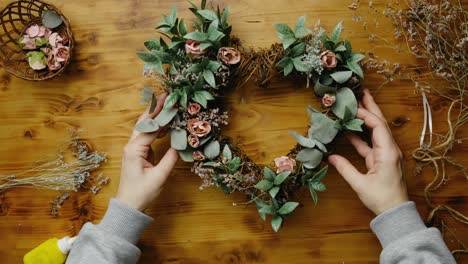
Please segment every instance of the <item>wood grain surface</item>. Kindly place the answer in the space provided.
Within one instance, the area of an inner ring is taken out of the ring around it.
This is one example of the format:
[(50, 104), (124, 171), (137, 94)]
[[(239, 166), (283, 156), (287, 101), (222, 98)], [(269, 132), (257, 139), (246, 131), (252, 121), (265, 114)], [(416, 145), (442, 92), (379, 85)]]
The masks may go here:
[[(187, 1), (139, 0), (82, 0), (78, 1), (50, 0), (69, 18), (76, 41), (76, 46), (71, 64), (62, 76), (41, 83), (19, 80), (0, 69), (0, 174), (11, 173), (30, 168), (35, 161), (55, 155), (58, 144), (67, 139), (67, 128), (83, 128), (82, 135), (94, 148), (109, 153), (109, 158), (101, 171), (112, 179), (97, 196), (86, 192), (73, 194), (60, 210), (57, 219), (49, 215), (49, 202), (57, 192), (20, 188), (12, 189), (0, 194), (0, 263), (20, 263), (24, 254), (48, 238), (76, 235), (86, 221), (98, 222), (106, 210), (109, 199), (115, 194), (119, 182), (121, 155), (137, 117), (146, 108), (139, 103), (141, 87), (154, 84), (153, 80), (142, 77), (142, 63), (134, 53), (144, 49), (143, 42), (157, 35), (153, 25), (176, 3), (180, 16), (190, 17)], [(378, 263), (381, 247), (368, 226), (374, 215), (363, 206), (356, 195), (333, 168), (325, 180), (328, 190), (320, 196), (316, 207), (305, 190), (297, 198), (302, 204), (278, 234), (271, 231), (270, 225), (259, 218), (254, 205), (242, 205), (243, 197), (239, 195), (226, 196), (218, 189), (199, 190), (200, 179), (191, 173), (189, 165), (179, 162), (161, 195), (146, 213), (156, 219), (145, 232), (138, 245), (142, 250), (142, 263)], [(344, 34), (351, 41), (355, 50), (372, 50), (381, 57), (407, 66), (423, 64), (406, 53), (397, 53), (387, 46), (369, 43), (368, 36), (373, 33), (392, 40), (393, 27), (380, 13), (384, 8), (386, 1), (373, 0), (377, 13), (369, 9), (365, 0), (356, 12), (363, 17), (361, 22), (353, 22), (354, 12), (347, 9), (352, 0), (307, 1), (291, 0), (233, 0), (222, 2), (232, 6), (233, 33), (247, 46), (264, 47), (278, 41), (272, 23), (279, 22), (293, 24), (298, 16), (307, 15), (310, 26), (319, 18), (323, 26), (330, 30), (341, 20), (346, 24)], [(250, 85), (229, 93), (224, 98), (231, 120), (225, 132), (236, 139), (257, 163), (267, 165), (277, 156), (287, 153), (294, 144), (294, 138), (287, 134), (287, 130), (305, 131), (308, 119), (305, 109), (307, 103), (317, 107), (320, 103), (304, 85), (277, 77), (267, 90)], [(384, 81), (380, 75), (368, 74), (362, 86), (371, 89), (392, 127), (393, 133), (405, 156), (405, 174), (411, 199), (416, 202), (421, 213), (426, 216), (429, 209), (424, 202), (423, 189), (433, 176), (432, 169), (427, 169), (421, 174), (415, 174), (415, 165), (410, 152), (418, 146), (423, 114), (421, 99), (411, 82), (396, 80), (377, 89)], [(466, 214), (468, 210), (467, 181), (460, 174), (452, 173), (449, 181), (435, 196), (436, 202), (447, 202)], [(446, 127), (445, 116), (449, 102), (430, 95), (434, 113), (434, 126), (437, 132), (444, 132)], [(338, 139), (335, 151), (349, 158), (363, 171), (365, 165), (345, 139)], [(468, 244), (468, 227), (457, 224), (441, 214), (461, 240)], [(458, 143), (450, 154), (464, 164), (468, 161), (466, 144)], [(159, 156), (168, 146), (167, 138), (155, 144)], [(449, 236), (446, 241), (452, 250), (459, 246)], [(0, 0), (0, 7), (9, 4), (9, 0)], [(367, 21), (367, 31), (362, 25)]]

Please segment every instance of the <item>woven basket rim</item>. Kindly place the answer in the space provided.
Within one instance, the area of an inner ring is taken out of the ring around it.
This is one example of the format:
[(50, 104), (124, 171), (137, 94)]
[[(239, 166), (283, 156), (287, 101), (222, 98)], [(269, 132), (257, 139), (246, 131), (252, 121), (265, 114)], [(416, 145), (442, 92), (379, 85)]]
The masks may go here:
[[(18, 71), (14, 68), (9, 67), (5, 67), (5, 62), (8, 60), (0, 60), (0, 66), (2, 66), (5, 71), (17, 77), (25, 80), (36, 81), (49, 80), (62, 73), (65, 69), (70, 63), (72, 57), (74, 45), (74, 41), (73, 34), (70, 24), (66, 16), (54, 5), (49, 3), (42, 0), (17, 0), (10, 3), (0, 10), (0, 15), (8, 14), (11, 7), (12, 6), (20, 4), (21, 2), (30, 3), (38, 3), (43, 5), (47, 7), (46, 11), (47, 10), (51, 10), (55, 12), (62, 18), (63, 22), (63, 26), (66, 32), (69, 39), (69, 56), (60, 69), (44, 77), (40, 77), (30, 76), (22, 72)], [(23, 27), (20, 33), (24, 33), (27, 28), (33, 23), (35, 19), (42, 19), (39, 17), (34, 15)], [(40, 23), (34, 23), (43, 25), (41, 20)]]

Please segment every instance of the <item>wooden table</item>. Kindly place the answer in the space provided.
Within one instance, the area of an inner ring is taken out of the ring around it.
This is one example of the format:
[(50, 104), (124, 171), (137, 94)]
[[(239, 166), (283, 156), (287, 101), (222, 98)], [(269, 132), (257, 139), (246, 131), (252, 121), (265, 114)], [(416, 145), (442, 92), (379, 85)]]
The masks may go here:
[[(134, 53), (144, 49), (143, 42), (157, 35), (153, 25), (176, 3), (180, 16), (189, 17), (187, 1), (135, 0), (83, 0), (79, 1), (51, 0), (70, 19), (77, 45), (72, 62), (64, 74), (50, 81), (30, 82), (17, 79), (0, 69), (0, 174), (12, 173), (28, 168), (36, 161), (55, 154), (59, 143), (67, 139), (67, 128), (84, 128), (82, 136), (96, 148), (109, 154), (108, 161), (101, 171), (112, 178), (110, 183), (96, 196), (87, 192), (73, 194), (60, 210), (58, 219), (49, 215), (49, 202), (57, 192), (28, 189), (12, 189), (0, 195), (0, 258), (2, 263), (19, 263), (26, 252), (48, 238), (77, 234), (86, 221), (98, 222), (106, 210), (108, 201), (116, 192), (119, 180), (121, 154), (137, 116), (146, 108), (139, 103), (141, 87), (155, 82), (142, 76), (142, 63)], [(140, 263), (377, 263), (381, 247), (368, 226), (373, 214), (365, 208), (345, 181), (332, 169), (325, 181), (329, 191), (320, 195), (318, 205), (314, 206), (307, 191), (302, 192), (298, 198), (302, 204), (279, 233), (272, 232), (270, 226), (259, 218), (254, 206), (232, 205), (244, 201), (242, 196), (227, 196), (215, 189), (199, 191), (200, 179), (189, 171), (189, 165), (179, 162), (161, 195), (147, 212), (156, 220), (145, 232), (138, 245), (143, 251)], [(305, 130), (308, 118), (305, 110), (306, 104), (319, 105), (310, 90), (278, 78), (266, 90), (251, 85), (228, 95), (226, 108), (230, 111), (231, 123), (225, 132), (239, 141), (249, 155), (259, 164), (271, 164), (272, 159), (286, 153), (296, 143), (286, 130)], [(357, 12), (363, 17), (361, 22), (351, 21), (355, 13), (346, 7), (352, 2), (343, 0), (315, 1), (292, 1), (272, 0), (258, 1), (235, 0), (226, 2), (231, 3), (233, 31), (247, 46), (266, 47), (277, 40), (272, 24), (276, 22), (294, 23), (297, 17), (306, 14), (310, 26), (319, 18), (329, 31), (342, 19), (345, 23), (345, 33), (356, 50), (369, 50), (377, 45), (368, 42), (369, 33), (375, 33), (392, 40), (392, 26), (383, 16), (372, 12), (364, 0)], [(420, 95), (416, 94), (412, 82), (396, 81), (375, 90), (384, 80), (377, 74), (366, 75), (364, 87), (372, 89), (389, 122), (403, 120), (399, 126), (392, 126), (393, 133), (405, 155), (405, 174), (411, 199), (415, 200), (421, 213), (426, 216), (428, 209), (423, 198), (423, 188), (434, 176), (429, 168), (419, 175), (414, 174), (415, 164), (410, 153), (418, 145), (423, 115)], [(449, 202), (464, 213), (468, 212), (466, 179), (456, 174), (435, 197), (437, 202)], [(373, 52), (385, 58), (408, 66), (423, 63), (406, 54), (399, 54), (386, 47), (376, 47)], [(446, 125), (444, 120), (448, 102), (431, 96), (435, 119), (433, 124), (438, 132), (443, 132)], [(339, 139), (340, 153), (349, 158), (362, 170), (365, 166), (345, 139)], [(452, 155), (466, 164), (466, 145), (456, 144)], [(455, 224), (455, 232), (467, 242), (468, 227)], [(168, 147), (168, 139), (157, 144), (159, 154)], [(374, 0), (374, 5), (381, 13), (386, 2)], [(11, 1), (0, 0), (0, 7)], [(448, 239), (451, 248), (458, 246)], [(362, 29), (366, 20), (368, 29)]]

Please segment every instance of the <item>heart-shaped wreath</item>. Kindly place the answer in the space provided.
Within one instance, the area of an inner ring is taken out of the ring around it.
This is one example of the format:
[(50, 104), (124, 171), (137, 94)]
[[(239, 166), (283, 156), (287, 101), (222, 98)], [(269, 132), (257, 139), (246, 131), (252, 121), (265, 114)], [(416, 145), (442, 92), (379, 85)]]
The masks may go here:
[[(172, 147), (177, 150), (184, 161), (193, 163), (192, 171), (203, 179), (202, 189), (209, 186), (220, 187), (225, 193), (242, 192), (249, 196), (249, 202), (255, 202), (262, 220), (266, 220), (266, 214), (272, 215), (271, 224), (275, 232), (281, 227), (284, 218), (292, 213), (299, 204), (291, 200), (300, 187), (307, 186), (315, 203), (319, 200), (316, 193), (327, 190), (322, 180), (327, 173), (328, 165), (321, 166), (328, 153), (326, 145), (332, 142), (338, 133), (343, 130), (361, 131), (362, 120), (356, 118), (357, 101), (353, 91), (360, 86), (359, 78), (363, 78), (363, 72), (358, 63), (365, 55), (353, 52), (349, 41), (339, 39), (343, 28), (341, 22), (335, 27), (330, 36), (326, 35), (318, 23), (311, 29), (305, 28), (305, 16), (298, 18), (294, 31), (286, 24), (274, 24), (282, 44), (273, 44), (270, 49), (257, 51), (248, 50), (241, 47), (239, 40), (231, 36), (232, 27), (228, 23), (230, 8), (208, 8), (203, 0), (199, 9), (194, 3), (190, 9), (196, 17), (193, 21), (194, 31), (189, 32), (184, 19), (178, 19), (175, 6), (169, 15), (165, 15), (156, 28), (172, 42), (166, 43), (163, 38), (150, 40), (144, 43), (149, 52), (136, 53), (145, 62), (144, 76), (157, 76), (163, 80), (165, 88), (169, 93), (160, 114), (154, 119), (146, 119), (135, 125), (138, 131), (149, 133), (165, 128), (169, 130)], [(311, 122), (306, 136), (290, 131), (298, 143), (289, 154), (275, 159), (276, 169), (272, 170), (266, 166), (262, 169), (248, 157), (230, 138), (223, 136), (220, 128), (228, 123), (228, 114), (213, 106), (217, 96), (229, 87), (242, 85), (254, 77), (260, 86), (266, 86), (276, 71), (283, 72), (285, 76), (292, 74), (303, 76), (308, 86), (312, 82), (315, 95), (321, 98), (323, 111), (314, 110), (310, 105), (307, 109), (311, 117)], [(156, 97), (151, 88), (143, 88), (143, 103), (151, 103), (150, 112), (154, 110)]]

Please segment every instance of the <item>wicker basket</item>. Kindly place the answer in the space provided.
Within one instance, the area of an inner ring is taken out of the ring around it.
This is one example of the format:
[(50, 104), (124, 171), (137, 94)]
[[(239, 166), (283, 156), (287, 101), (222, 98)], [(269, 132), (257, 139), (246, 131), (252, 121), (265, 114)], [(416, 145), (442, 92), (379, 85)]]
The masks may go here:
[[(72, 32), (69, 23), (63, 14), (56, 8), (52, 5), (39, 0), (20, 0), (11, 3), (0, 11), (0, 65), (8, 72), (20, 78), (27, 80), (33, 80), (38, 81), (50, 79), (64, 71), (70, 61), (74, 44)], [(69, 56), (60, 69), (53, 71), (46, 69), (38, 71), (31, 69), (27, 60), (26, 53), (18, 44), (26, 29), (30, 26), (35, 24), (42, 25), (42, 13), (47, 10), (53, 10), (62, 18), (63, 22), (61, 25), (53, 30), (69, 40)]]

